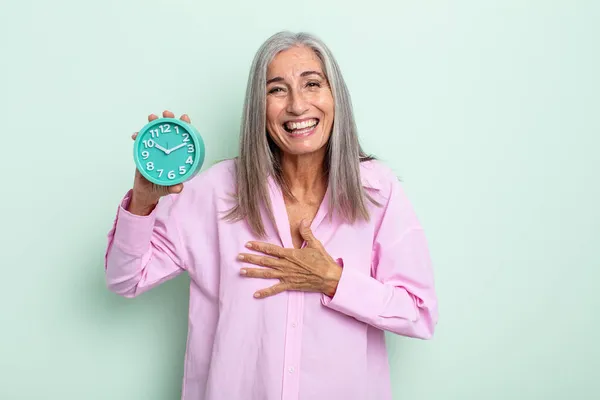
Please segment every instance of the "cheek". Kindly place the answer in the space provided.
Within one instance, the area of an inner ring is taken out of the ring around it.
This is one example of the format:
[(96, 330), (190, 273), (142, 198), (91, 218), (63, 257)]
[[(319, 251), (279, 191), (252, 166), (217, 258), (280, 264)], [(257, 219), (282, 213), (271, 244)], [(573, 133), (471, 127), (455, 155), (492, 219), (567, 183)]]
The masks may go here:
[(334, 102), (332, 97), (330, 93), (323, 93), (318, 99), (318, 106), (321, 111), (322, 111), (325, 117), (332, 120), (334, 115)]
[(271, 133), (276, 133), (272, 130), (276, 127), (277, 123), (277, 115), (273, 113), (270, 113), (267, 109), (266, 122), (266, 127), (270, 134)]
[(279, 123), (279, 117), (283, 108), (276, 102), (268, 101), (266, 105), (266, 119), (267, 127), (276, 127)]

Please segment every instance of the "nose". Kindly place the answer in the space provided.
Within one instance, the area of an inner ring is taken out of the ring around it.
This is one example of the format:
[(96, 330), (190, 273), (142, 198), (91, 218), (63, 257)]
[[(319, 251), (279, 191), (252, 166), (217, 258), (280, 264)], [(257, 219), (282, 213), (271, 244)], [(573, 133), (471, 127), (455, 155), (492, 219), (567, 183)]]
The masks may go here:
[(287, 109), (288, 113), (296, 115), (301, 115), (308, 111), (308, 105), (301, 92), (295, 91), (291, 91), (290, 95), (288, 99)]

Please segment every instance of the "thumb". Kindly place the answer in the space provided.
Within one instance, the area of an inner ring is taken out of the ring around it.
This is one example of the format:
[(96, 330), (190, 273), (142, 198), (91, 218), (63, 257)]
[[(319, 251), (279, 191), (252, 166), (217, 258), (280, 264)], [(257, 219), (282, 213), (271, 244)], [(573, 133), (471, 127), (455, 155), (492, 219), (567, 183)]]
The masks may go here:
[(317, 248), (321, 248), (320, 243), (313, 234), (308, 220), (307, 219), (303, 219), (300, 225), (300, 233), (302, 237), (307, 243), (309, 247)]
[(183, 188), (183, 185), (181, 184), (169, 186), (160, 185), (152, 183), (152, 191), (156, 196), (160, 197), (167, 196), (171, 194), (177, 194), (181, 192)]

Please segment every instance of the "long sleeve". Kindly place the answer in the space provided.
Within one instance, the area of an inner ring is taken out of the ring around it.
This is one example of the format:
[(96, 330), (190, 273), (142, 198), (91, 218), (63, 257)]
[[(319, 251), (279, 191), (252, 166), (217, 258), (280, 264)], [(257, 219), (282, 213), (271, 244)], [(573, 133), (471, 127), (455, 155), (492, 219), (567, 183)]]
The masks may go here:
[(373, 244), (371, 275), (361, 272), (359, 268), (351, 268), (353, 260), (342, 257), (337, 260), (342, 266), (342, 274), (335, 295), (331, 298), (323, 295), (322, 301), (324, 305), (375, 327), (404, 336), (426, 339), (432, 338), (438, 317), (437, 300), (435, 291), (432, 267), (426, 238), (414, 212), (398, 181), (393, 179), (387, 194), (387, 200)]
[(175, 201), (176, 195), (170, 195), (162, 198), (150, 215), (144, 216), (135, 215), (127, 211), (127, 207), (131, 194), (130, 190), (120, 204), (112, 228), (108, 234), (108, 242), (105, 257), (105, 275), (108, 288), (113, 292), (126, 297), (134, 297), (185, 271), (185, 263), (182, 258), (183, 248), (181, 237), (177, 223)]

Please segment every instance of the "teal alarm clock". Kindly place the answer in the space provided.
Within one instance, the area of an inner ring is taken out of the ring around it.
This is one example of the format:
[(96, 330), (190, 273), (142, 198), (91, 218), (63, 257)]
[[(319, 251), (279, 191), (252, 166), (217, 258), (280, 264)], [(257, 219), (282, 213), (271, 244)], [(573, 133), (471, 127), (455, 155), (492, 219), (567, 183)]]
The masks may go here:
[(147, 180), (160, 186), (170, 186), (185, 182), (194, 176), (200, 169), (204, 163), (205, 147), (201, 136), (193, 126), (181, 120), (173, 118), (160, 118), (150, 122), (140, 130), (134, 142), (134, 159), (136, 167)]

